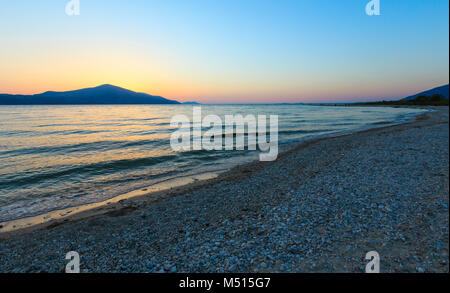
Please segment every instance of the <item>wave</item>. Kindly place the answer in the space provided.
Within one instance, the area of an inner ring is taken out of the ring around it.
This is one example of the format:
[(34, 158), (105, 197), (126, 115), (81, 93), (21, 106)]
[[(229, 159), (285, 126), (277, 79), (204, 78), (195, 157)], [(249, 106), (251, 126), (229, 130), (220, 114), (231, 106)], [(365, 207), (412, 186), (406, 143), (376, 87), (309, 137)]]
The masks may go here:
[(385, 125), (393, 123), (393, 121), (380, 121), (371, 123), (369, 124), (373, 125)]
[(6, 151), (0, 151), (0, 156), (13, 155), (19, 155), (42, 154), (47, 153), (58, 154), (62, 154), (82, 152), (89, 152), (101, 150), (103, 151), (108, 150), (121, 149), (129, 147), (141, 146), (145, 145), (160, 146), (166, 143), (165, 141), (157, 139), (145, 139), (147, 140), (129, 141), (99, 141), (86, 143), (72, 144), (57, 146), (45, 146), (29, 148), (24, 148)]
[(133, 168), (146, 167), (169, 161), (176, 159), (177, 155), (168, 155), (166, 156), (151, 157), (134, 159), (128, 159), (113, 161), (100, 162), (98, 163), (82, 165), (74, 167), (63, 166), (55, 166), (51, 167), (51, 170), (60, 169), (57, 171), (51, 171), (44, 173), (32, 169), (26, 172), (33, 175), (23, 177), (18, 179), (15, 175), (9, 176), (13, 179), (0, 180), (0, 185), (5, 188), (9, 187), (27, 185), (33, 184), (50, 179), (57, 180), (65, 176), (71, 175), (77, 177), (89, 175), (103, 175)]
[[(143, 106), (130, 106), (127, 111), (114, 111), (118, 107), (108, 106), (79, 106), (83, 111), (74, 112), (72, 107), (59, 107), (49, 114), (47, 108), (36, 106), (31, 112), (29, 107), (17, 107), (16, 114), (12, 116), (0, 107), (0, 123), (5, 122), (0, 130), (0, 208), (4, 204), (13, 203), (18, 205), (18, 210), (26, 207), (37, 206), (37, 210), (58, 205), (74, 205), (88, 201), (105, 199), (121, 192), (147, 186), (153, 181), (206, 169), (227, 168), (243, 161), (256, 158), (257, 153), (248, 150), (249, 129), (245, 126), (243, 135), (246, 146), (244, 151), (208, 151), (204, 150), (175, 153), (170, 150), (170, 137), (174, 130), (187, 131), (189, 130), (170, 126), (170, 116), (177, 114), (186, 114), (189, 118), (192, 113), (191, 107), (168, 106), (161, 107), (155, 106), (148, 107), (148, 118), (143, 117)], [(416, 114), (419, 110), (393, 109), (389, 108), (376, 110), (365, 108), (293, 106), (225, 105), (221, 106), (211, 106), (210, 110), (220, 117), (229, 114), (279, 114), (279, 145), (320, 136), (389, 124), (400, 119), (407, 119), (409, 115)], [(235, 139), (238, 134), (235, 125), (229, 134)], [(219, 134), (223, 138), (227, 137), (225, 124)], [(270, 138), (270, 128), (267, 124), (266, 139)], [(202, 131), (209, 131), (212, 127), (202, 127)], [(250, 135), (259, 135), (251, 130)]]

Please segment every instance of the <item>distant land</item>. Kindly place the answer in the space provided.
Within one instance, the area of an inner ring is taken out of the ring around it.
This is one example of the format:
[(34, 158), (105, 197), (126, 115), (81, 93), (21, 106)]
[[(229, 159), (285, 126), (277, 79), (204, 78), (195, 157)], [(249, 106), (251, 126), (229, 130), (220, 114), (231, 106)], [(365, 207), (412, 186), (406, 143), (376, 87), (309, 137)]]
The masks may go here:
[(78, 105), (109, 104), (181, 104), (177, 101), (171, 100), (158, 96), (154, 96), (143, 93), (139, 93), (119, 87), (107, 84), (96, 87), (62, 92), (48, 91), (44, 93), (32, 95), (22, 95), (0, 94), (0, 105)]
[[(0, 105), (93, 105), (97, 104), (101, 105), (110, 104), (173, 104), (200, 105), (200, 103), (194, 101), (190, 101), (182, 103), (174, 100), (170, 100), (160, 96), (155, 96), (144, 93), (139, 93), (116, 86), (106, 84), (96, 87), (62, 92), (48, 91), (40, 94), (26, 95), (0, 94)], [(395, 101), (385, 101), (364, 103), (358, 102), (351, 104), (365, 104), (388, 103), (411, 102), (422, 96), (429, 97), (436, 95), (441, 95), (444, 99), (449, 99), (449, 84), (418, 93), (414, 95)], [(305, 103), (273, 103), (275, 104), (288, 105), (303, 104)], [(344, 105), (349, 103), (319, 103), (319, 105), (340, 104)], [(316, 105), (316, 103), (306, 103)]]
[(437, 94), (441, 95), (448, 99), (449, 97), (449, 84), (445, 85), (428, 90), (408, 97), (407, 97), (401, 100), (409, 101), (407, 100), (415, 100), (417, 97), (422, 96), (431, 96)]
[(184, 102), (181, 104), (192, 105), (200, 105), (200, 103), (192, 101), (188, 101), (190, 102)]
[(449, 85), (446, 85), (438, 87), (425, 91), (419, 93), (399, 100), (387, 101), (386, 100), (375, 102), (355, 103), (352, 105), (366, 105), (373, 106), (371, 105), (388, 106), (449, 106)]

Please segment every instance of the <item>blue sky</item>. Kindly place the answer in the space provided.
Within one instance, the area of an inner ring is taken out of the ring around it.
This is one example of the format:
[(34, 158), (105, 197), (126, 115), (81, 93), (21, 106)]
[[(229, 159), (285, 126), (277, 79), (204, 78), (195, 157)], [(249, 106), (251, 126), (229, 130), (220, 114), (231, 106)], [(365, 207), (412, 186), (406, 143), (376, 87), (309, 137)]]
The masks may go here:
[(381, 16), (367, 16), (364, 9), (369, 0), (226, 0), (80, 0), (80, 16), (67, 16), (65, 12), (66, 0), (18, 0), (10, 1), (0, 0), (0, 13), (1, 52), (0, 57), (0, 92), (17, 93), (35, 93), (47, 90), (67, 90), (109, 83), (135, 90), (177, 99), (216, 103), (253, 102), (349, 101), (400, 97), (447, 83), (449, 79), (449, 2), (445, 0), (380, 0)]

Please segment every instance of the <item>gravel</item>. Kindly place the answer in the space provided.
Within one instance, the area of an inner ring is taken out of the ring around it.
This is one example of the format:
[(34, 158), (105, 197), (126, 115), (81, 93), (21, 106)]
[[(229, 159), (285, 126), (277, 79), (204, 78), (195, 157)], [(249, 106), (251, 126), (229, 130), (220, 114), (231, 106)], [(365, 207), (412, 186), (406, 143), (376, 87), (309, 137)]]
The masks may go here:
[(0, 241), (0, 272), (64, 272), (66, 264), (65, 256), (70, 250), (80, 253), (82, 272), (332, 272), (364, 272), (367, 262), (364, 255), (373, 249), (380, 254), (381, 272), (449, 272), (448, 254), (449, 244), (449, 126), (448, 107), (442, 107), (410, 123), (305, 143), (283, 154), (273, 163), (254, 163), (234, 168), (215, 183), (200, 188), (188, 190), (172, 197), (122, 213), (111, 213), (36, 231)]

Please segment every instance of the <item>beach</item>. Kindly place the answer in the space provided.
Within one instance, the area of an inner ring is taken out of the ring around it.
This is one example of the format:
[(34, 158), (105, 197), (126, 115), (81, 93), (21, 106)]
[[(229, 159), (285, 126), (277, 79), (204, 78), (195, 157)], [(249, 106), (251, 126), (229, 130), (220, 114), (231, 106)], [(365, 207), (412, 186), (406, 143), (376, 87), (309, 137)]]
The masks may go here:
[(70, 217), (13, 233), (0, 234), (0, 272), (65, 272), (66, 252), (75, 251), (80, 255), (82, 272), (346, 272), (364, 272), (367, 262), (365, 258), (367, 251), (379, 252), (381, 272), (448, 272), (449, 226), (449, 107), (433, 107), (435, 111), (422, 114), (412, 121), (401, 124), (304, 142), (281, 154), (275, 162), (255, 162), (239, 166), (214, 178), (193, 183), (189, 185), (128, 199)]

